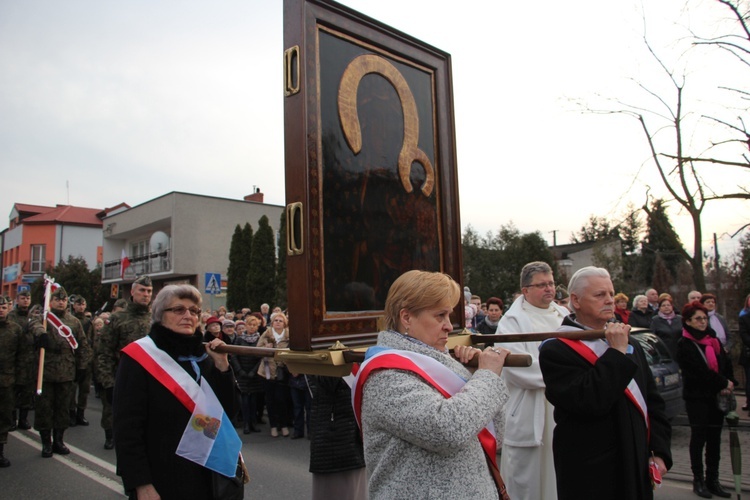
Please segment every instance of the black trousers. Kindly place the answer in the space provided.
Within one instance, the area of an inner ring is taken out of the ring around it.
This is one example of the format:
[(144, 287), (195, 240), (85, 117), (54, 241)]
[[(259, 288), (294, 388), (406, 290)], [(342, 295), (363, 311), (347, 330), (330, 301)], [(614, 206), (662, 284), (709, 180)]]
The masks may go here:
[(703, 449), (705, 448), (705, 466), (707, 480), (718, 479), (718, 473), (720, 458), (721, 435), (724, 418), (723, 413), (718, 410), (715, 398), (685, 400), (686, 409), (691, 429), (691, 434), (689, 447), (692, 473), (697, 478), (702, 478), (704, 470), (703, 463)]

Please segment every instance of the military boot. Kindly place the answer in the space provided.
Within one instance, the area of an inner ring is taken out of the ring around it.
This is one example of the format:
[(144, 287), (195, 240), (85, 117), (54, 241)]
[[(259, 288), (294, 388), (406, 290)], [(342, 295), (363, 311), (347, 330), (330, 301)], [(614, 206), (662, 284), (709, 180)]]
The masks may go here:
[(19, 412), (19, 416), (17, 425), (18, 429), (27, 430), (31, 429), (31, 426), (28, 420), (28, 410), (22, 408)]
[(17, 410), (13, 409), (12, 414), (11, 425), (9, 429), (9, 432), (15, 431), (17, 428)]
[(4, 457), (4, 444), (0, 444), (0, 468), (10, 467), (11, 463), (8, 459)]
[(69, 410), (69, 426), (74, 428), (77, 424), (76, 414), (76, 410), (72, 409), (74, 410)]
[(104, 449), (110, 450), (114, 448), (113, 432), (112, 429), (105, 429), (105, 438)]
[(70, 451), (64, 443), (63, 441), (64, 431), (63, 429), (55, 429), (53, 432), (53, 439), (52, 452), (62, 455), (66, 455), (70, 453)]
[(79, 425), (83, 426), (87, 426), (89, 425), (89, 421), (85, 419), (84, 414), (85, 410), (81, 408), (78, 408), (76, 414), (76, 424)]
[(42, 445), (42, 457), (48, 458), (53, 456), (52, 444), (51, 431), (49, 430), (40, 430), (40, 433)]

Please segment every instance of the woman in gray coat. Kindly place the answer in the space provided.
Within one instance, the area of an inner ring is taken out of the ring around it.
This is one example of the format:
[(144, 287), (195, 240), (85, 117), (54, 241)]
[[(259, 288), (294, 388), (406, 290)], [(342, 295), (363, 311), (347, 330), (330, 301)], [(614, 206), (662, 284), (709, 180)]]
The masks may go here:
[[(499, 376), (508, 350), (493, 347), (482, 350), (466, 346), (456, 346), (457, 361), (450, 356), (446, 348), (449, 333), (454, 329), (450, 316), (461, 297), (460, 286), (448, 276), (441, 273), (409, 271), (397, 279), (390, 288), (385, 305), (386, 331), (380, 332), (377, 346), (368, 350), (365, 361), (360, 367), (354, 389), (354, 407), (363, 431), (365, 459), (369, 475), (369, 499), (465, 498), (488, 499), (499, 498), (499, 480), (493, 480), (496, 438), (501, 438), (504, 405), (508, 398), (507, 388)], [(472, 374), (462, 364), (478, 356), (479, 368)], [(491, 436), (494, 421), (496, 436)], [(453, 318), (459, 324), (462, 318)]]

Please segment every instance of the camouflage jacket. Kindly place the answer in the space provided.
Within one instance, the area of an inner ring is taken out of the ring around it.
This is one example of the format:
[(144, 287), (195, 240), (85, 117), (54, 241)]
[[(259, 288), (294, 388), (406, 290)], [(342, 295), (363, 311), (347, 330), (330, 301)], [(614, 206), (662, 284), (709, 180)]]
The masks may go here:
[(147, 335), (151, 325), (151, 315), (149, 307), (130, 302), (127, 309), (113, 314), (105, 325), (97, 342), (96, 362), (98, 379), (104, 388), (114, 387), (115, 376), (121, 350), (130, 343)]
[(28, 309), (24, 311), (19, 310), (17, 307), (14, 307), (8, 315), (8, 319), (18, 324), (22, 329), (26, 329), (28, 325), (29, 319), (28, 313)]
[(18, 359), (21, 343), (22, 328), (14, 322), (4, 318), (0, 320), (0, 387), (9, 387), (15, 384), (16, 380), (16, 372), (20, 365)]
[[(78, 319), (81, 324), (84, 333), (84, 337), (89, 346), (90, 352), (94, 353), (93, 336), (93, 325), (92, 321), (83, 314), (79, 314), (73, 313), (74, 317)], [(91, 368), (94, 357), (93, 353), (90, 360), (86, 368)]]
[[(66, 311), (56, 314), (61, 321), (70, 328), (78, 344), (77, 348), (73, 349), (65, 338), (59, 334), (57, 329), (48, 321), (46, 330), (49, 340), (49, 348), (45, 350), (44, 371), (44, 380), (48, 382), (66, 382), (74, 380), (77, 369), (83, 369), (90, 362), (92, 354), (87, 341), (80, 322), (73, 315)], [(41, 320), (33, 319), (29, 324), (34, 336), (38, 337), (45, 332)]]
[(8, 319), (17, 323), (21, 328), (20, 351), (17, 358), (18, 362), (15, 384), (23, 385), (35, 382), (37, 367), (36, 358), (34, 348), (34, 337), (29, 327), (29, 321), (28, 310), (22, 311), (15, 308), (8, 314)]

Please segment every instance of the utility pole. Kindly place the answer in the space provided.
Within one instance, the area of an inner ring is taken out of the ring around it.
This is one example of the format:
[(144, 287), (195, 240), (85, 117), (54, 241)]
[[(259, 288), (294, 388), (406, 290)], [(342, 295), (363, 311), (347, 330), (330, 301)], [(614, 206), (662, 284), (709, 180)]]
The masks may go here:
[(557, 246), (556, 241), (556, 232), (557, 234), (558, 230), (553, 230), (549, 232), (551, 232), (553, 236), (553, 248)]
[(713, 234), (713, 240), (715, 255), (716, 277), (716, 288), (717, 306), (722, 303), (722, 314), (726, 317), (726, 306), (721, 300), (721, 280), (720, 259), (717, 241), (717, 236), (715, 232)]

